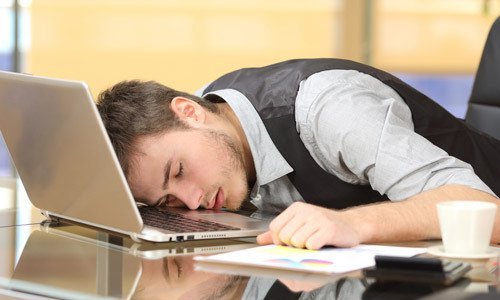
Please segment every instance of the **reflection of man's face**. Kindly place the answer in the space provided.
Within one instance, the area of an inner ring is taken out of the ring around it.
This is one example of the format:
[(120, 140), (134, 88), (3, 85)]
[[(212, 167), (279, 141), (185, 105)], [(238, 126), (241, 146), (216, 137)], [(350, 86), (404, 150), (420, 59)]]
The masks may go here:
[(244, 281), (239, 277), (194, 271), (192, 256), (179, 256), (177, 257), (171, 257), (155, 260), (142, 260), (142, 274), (135, 292), (133, 298), (142, 299), (216, 299), (231, 299), (239, 295), (244, 290)]
[(131, 159), (131, 168), (129, 176), (129, 183), (134, 197), (139, 201), (149, 205), (165, 205), (177, 207), (184, 206), (194, 210), (200, 207), (211, 209), (217, 209), (223, 206), (232, 209), (237, 209), (248, 195), (248, 185), (241, 152), (232, 138), (221, 132), (204, 128), (173, 131), (154, 136), (145, 136), (138, 138), (135, 144), (138, 151)]

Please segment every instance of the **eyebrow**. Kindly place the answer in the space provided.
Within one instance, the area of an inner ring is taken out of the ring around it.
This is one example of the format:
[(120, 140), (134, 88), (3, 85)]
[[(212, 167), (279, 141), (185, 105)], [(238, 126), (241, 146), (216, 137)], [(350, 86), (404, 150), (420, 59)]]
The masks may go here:
[[(172, 162), (172, 159), (169, 159), (164, 168), (164, 180), (162, 186), (163, 190), (167, 188), (170, 175), (171, 166)], [(155, 206), (159, 204), (163, 197), (162, 197), (155, 202)]]

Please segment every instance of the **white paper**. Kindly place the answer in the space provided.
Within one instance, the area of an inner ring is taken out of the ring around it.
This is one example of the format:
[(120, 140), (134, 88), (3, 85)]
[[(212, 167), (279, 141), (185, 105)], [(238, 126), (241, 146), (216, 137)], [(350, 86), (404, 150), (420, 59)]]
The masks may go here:
[(322, 273), (343, 273), (365, 268), (370, 267), (375, 265), (374, 256), (379, 255), (409, 257), (426, 252), (426, 248), (418, 248), (387, 246), (373, 245), (361, 245), (351, 248), (325, 248), (318, 250), (314, 250), (300, 249), (286, 246), (269, 245), (230, 252), (209, 256), (197, 256), (194, 260), (219, 263), (244, 265), (293, 270)]

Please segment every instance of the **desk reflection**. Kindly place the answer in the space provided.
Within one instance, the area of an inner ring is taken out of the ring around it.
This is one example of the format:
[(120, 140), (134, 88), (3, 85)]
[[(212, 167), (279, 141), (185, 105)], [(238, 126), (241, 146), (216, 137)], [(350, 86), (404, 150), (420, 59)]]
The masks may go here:
[[(194, 255), (204, 255), (256, 246), (253, 239), (221, 240), (161, 244), (147, 243), (138, 244), (126, 237), (121, 237), (79, 226), (44, 223), (33, 230), (28, 238), (17, 263), (13, 269), (11, 278), (0, 278), (0, 289), (63, 299), (242, 299), (387, 299), (392, 295), (392, 299), (413, 299), (445, 290), (445, 287), (427, 286), (415, 288), (403, 288), (397, 284), (381, 284), (362, 277), (360, 272), (331, 276), (289, 271), (272, 270), (214, 264), (201, 264), (193, 260)], [(463, 292), (470, 286), (470, 280), (465, 280), (459, 285), (452, 287)], [(488, 291), (495, 283), (482, 283)]]
[(246, 286), (247, 278), (240, 276), (236, 276), (195, 271), (193, 258), (194, 254), (209, 254), (225, 251), (241, 249), (255, 245), (246, 239), (237, 240), (211, 241), (160, 244), (148, 243), (137, 244), (128, 238), (116, 236), (83, 227), (63, 224), (53, 225), (45, 223), (31, 231), (10, 279), (0, 278), (0, 288), (26, 293), (65, 299), (130, 299), (231, 299), (240, 298)]
[(55, 234), (51, 234), (35, 228), (30, 234), (12, 274), (12, 278), (5, 288), (11, 288), (17, 291), (57, 298), (114, 298), (118, 299), (129, 298), (139, 278), (141, 271), (140, 259), (116, 250), (100, 246), (82, 240), (63, 237)]
[(133, 296), (134, 299), (241, 299), (247, 283), (248, 278), (240, 276), (212, 273), (194, 270), (194, 262), (191, 256), (180, 256), (176, 257), (167, 257), (155, 260), (142, 260), (142, 275)]

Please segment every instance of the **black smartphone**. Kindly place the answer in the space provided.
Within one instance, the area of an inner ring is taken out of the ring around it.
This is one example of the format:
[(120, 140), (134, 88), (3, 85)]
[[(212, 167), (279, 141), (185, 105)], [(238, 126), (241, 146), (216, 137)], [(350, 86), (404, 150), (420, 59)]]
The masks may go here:
[(421, 257), (406, 257), (384, 256), (375, 256), (376, 267), (364, 269), (363, 272), (366, 277), (375, 278), (378, 280), (409, 282), (432, 283), (446, 285), (450, 285), (465, 275), (471, 268), (470, 263), (441, 260), (437, 258)]

